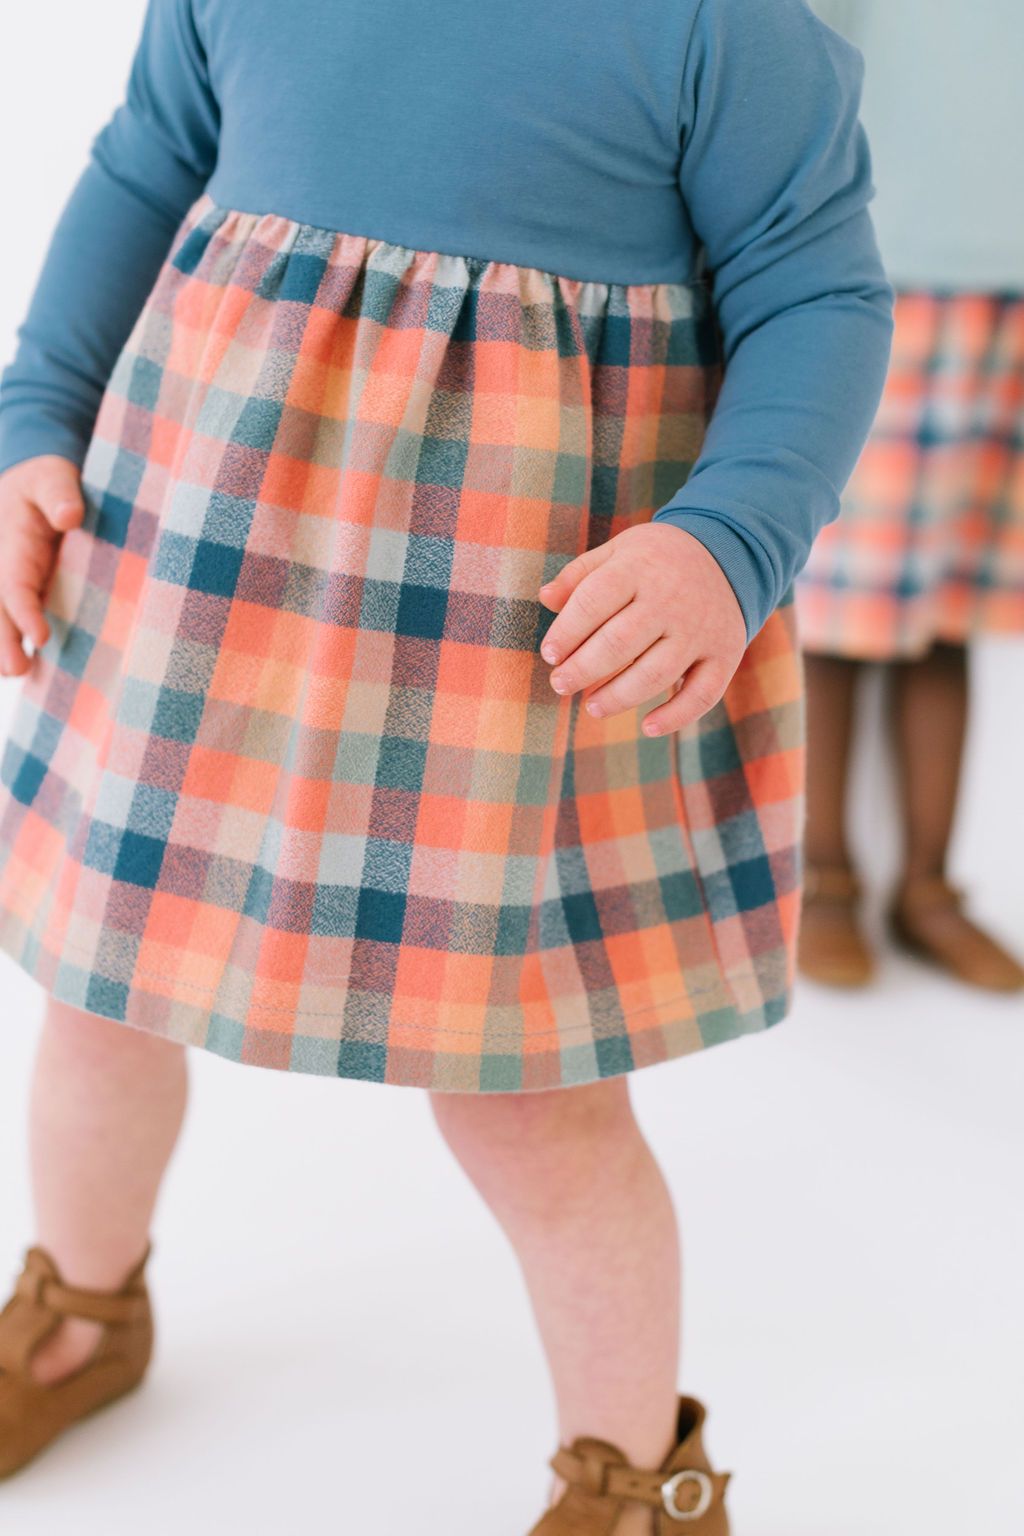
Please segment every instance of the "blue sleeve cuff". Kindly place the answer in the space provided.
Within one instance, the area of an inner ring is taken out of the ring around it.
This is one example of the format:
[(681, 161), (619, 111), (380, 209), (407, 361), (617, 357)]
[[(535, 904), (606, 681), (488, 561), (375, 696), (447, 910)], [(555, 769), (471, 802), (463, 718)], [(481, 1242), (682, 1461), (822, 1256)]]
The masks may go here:
[(56, 455), (72, 461), (80, 468), (84, 460), (88, 444), (88, 433), (77, 429), (66, 421), (52, 416), (44, 409), (27, 405), (11, 405), (0, 411), (0, 474), (26, 460), (43, 455)]

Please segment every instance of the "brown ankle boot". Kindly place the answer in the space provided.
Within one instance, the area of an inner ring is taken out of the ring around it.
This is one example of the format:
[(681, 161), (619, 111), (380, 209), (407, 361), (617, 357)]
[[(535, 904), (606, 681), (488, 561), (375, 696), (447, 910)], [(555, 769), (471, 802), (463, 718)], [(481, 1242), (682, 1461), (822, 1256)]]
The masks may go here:
[[(71, 1425), (131, 1390), (142, 1380), (152, 1352), (153, 1328), (150, 1303), (143, 1275), (148, 1252), (118, 1292), (85, 1291), (65, 1285), (53, 1260), (39, 1247), (30, 1250), (13, 1296), (0, 1314), (0, 1479), (19, 1470)], [(80, 1368), (50, 1385), (37, 1381), (30, 1370), (33, 1354), (66, 1318), (81, 1318), (105, 1325), (96, 1350)]]
[(860, 885), (851, 870), (839, 866), (826, 868), (809, 866), (805, 873), (804, 898), (798, 945), (798, 961), (801, 972), (810, 979), (828, 986), (855, 988), (869, 984), (874, 975), (874, 961), (860, 927), (857, 912), (861, 895)]
[(1024, 967), (996, 941), (969, 919), (963, 910), (964, 895), (940, 877), (907, 880), (899, 890), (890, 914), (891, 927), (896, 940), (910, 952), (941, 967), (960, 980), (976, 987), (999, 992), (1016, 992), (1024, 989)]
[(612, 1536), (627, 1505), (640, 1503), (653, 1511), (656, 1536), (692, 1531), (693, 1536), (729, 1536), (729, 1524), (723, 1501), (729, 1477), (712, 1471), (701, 1441), (706, 1412), (696, 1400), (682, 1398), (679, 1405), (678, 1444), (658, 1471), (636, 1471), (620, 1451), (601, 1440), (578, 1439), (571, 1448), (560, 1449), (551, 1462), (554, 1471), (568, 1486), (559, 1503), (545, 1515), (529, 1536)]

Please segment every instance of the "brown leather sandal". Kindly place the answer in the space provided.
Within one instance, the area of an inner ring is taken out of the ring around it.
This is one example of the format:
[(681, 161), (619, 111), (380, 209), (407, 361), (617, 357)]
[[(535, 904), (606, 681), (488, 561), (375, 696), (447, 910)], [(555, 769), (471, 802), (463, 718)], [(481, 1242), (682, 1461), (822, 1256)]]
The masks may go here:
[(695, 1536), (729, 1536), (729, 1523), (723, 1500), (730, 1476), (713, 1472), (703, 1447), (702, 1434), (706, 1412), (696, 1400), (681, 1398), (679, 1408), (678, 1443), (659, 1470), (646, 1472), (634, 1469), (620, 1451), (603, 1441), (583, 1438), (558, 1451), (550, 1464), (567, 1487), (563, 1496), (532, 1530), (529, 1536), (612, 1536), (628, 1503), (646, 1505), (654, 1512), (655, 1536), (690, 1531)]
[(870, 984), (875, 972), (874, 960), (858, 921), (858, 908), (861, 897), (861, 886), (849, 868), (808, 866), (805, 872), (803, 906), (798, 945), (798, 962), (801, 972), (810, 979), (824, 985), (848, 988), (858, 988)]
[[(77, 1421), (126, 1394), (141, 1382), (152, 1352), (153, 1328), (150, 1302), (143, 1275), (149, 1251), (118, 1292), (88, 1291), (67, 1286), (50, 1256), (38, 1246), (30, 1250), (12, 1298), (0, 1314), (0, 1479), (16, 1472)], [(32, 1356), (66, 1318), (87, 1319), (105, 1326), (95, 1351), (81, 1367), (50, 1385), (36, 1380), (31, 1369)]]
[(918, 957), (939, 966), (964, 983), (988, 990), (1009, 993), (1024, 990), (1024, 969), (1010, 953), (969, 918), (963, 910), (964, 894), (941, 877), (914, 879), (904, 883), (899, 890), (890, 912), (890, 922), (894, 938), (904, 948)]

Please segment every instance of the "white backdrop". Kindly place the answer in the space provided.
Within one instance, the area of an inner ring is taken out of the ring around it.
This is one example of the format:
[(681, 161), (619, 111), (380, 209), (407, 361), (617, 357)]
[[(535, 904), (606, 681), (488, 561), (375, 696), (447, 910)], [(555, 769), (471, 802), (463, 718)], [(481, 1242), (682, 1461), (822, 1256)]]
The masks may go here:
[[(1024, 1145), (1024, 1006), (979, 997), (892, 957), (870, 999), (843, 999), (806, 989), (793, 1020), (772, 1034), (639, 1076), (635, 1098), (677, 1194), (686, 1231), (688, 1324), (683, 1382), (711, 1402), (713, 1452), (736, 1471), (735, 1536), (1020, 1536), (1024, 1523), (1019, 1457), (1024, 1418), (1024, 1231), (1020, 1193)], [(540, 1509), (554, 1433), (541, 1360), (511, 1257), (439, 1142), (420, 1094), (267, 1074), (196, 1054), (191, 1119), (158, 1217), (154, 1274), (162, 1324), (160, 1360), (143, 1395), (88, 1424), (0, 1493), (0, 1531), (16, 1536), (198, 1535), (239, 1528), (254, 1536), (394, 1533), (412, 1497), (424, 1536), (522, 1536)], [(117, 101), (143, 7), (140, 0), (41, 0), (5, 9), (0, 29), (0, 195), (3, 211), (0, 353), (7, 355), (51, 226), (94, 132)], [(975, 719), (955, 864), (994, 926), (1024, 945), (1023, 649), (1003, 644), (977, 652)], [(40, 996), (9, 960), (0, 960), (0, 1285), (13, 1273), (30, 1232), (23, 1146), (24, 1104)], [(894, 826), (880, 740), (878, 699), (868, 699), (855, 817), (868, 875), (880, 887), (894, 867)], [(0, 727), (7, 719), (17, 686), (0, 685)]]

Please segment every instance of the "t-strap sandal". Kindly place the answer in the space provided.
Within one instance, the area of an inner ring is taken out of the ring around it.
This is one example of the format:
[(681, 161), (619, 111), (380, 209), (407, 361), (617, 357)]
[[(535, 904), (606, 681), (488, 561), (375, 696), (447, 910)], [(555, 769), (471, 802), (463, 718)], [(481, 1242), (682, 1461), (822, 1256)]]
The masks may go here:
[[(0, 1479), (18, 1471), (76, 1422), (128, 1393), (141, 1382), (152, 1354), (153, 1326), (150, 1301), (143, 1276), (149, 1250), (118, 1292), (82, 1290), (65, 1284), (55, 1263), (42, 1248), (30, 1249), (13, 1295), (0, 1314)], [(94, 1351), (82, 1365), (57, 1381), (45, 1384), (33, 1375), (31, 1363), (36, 1351), (68, 1317), (102, 1324), (103, 1331)]]
[(698, 1536), (729, 1536), (729, 1523), (723, 1500), (730, 1475), (714, 1473), (704, 1451), (702, 1435), (706, 1412), (696, 1400), (680, 1399), (677, 1445), (658, 1471), (638, 1471), (618, 1449), (603, 1441), (583, 1438), (558, 1451), (550, 1464), (567, 1487), (562, 1497), (537, 1525), (529, 1536), (613, 1536), (625, 1508), (631, 1504), (646, 1505), (653, 1511), (655, 1536), (682, 1536), (683, 1531)]

